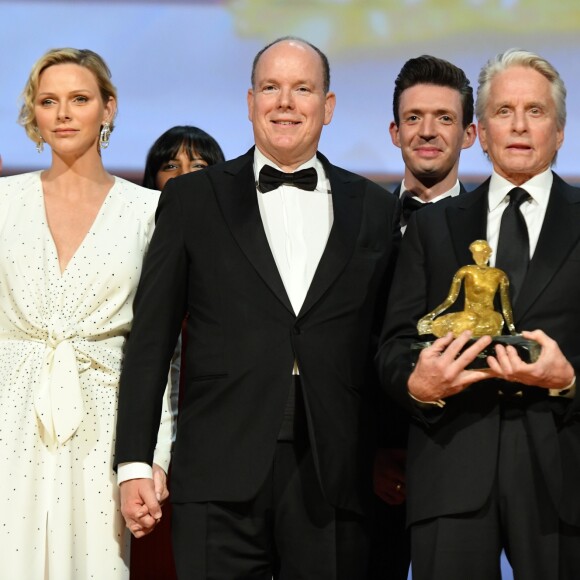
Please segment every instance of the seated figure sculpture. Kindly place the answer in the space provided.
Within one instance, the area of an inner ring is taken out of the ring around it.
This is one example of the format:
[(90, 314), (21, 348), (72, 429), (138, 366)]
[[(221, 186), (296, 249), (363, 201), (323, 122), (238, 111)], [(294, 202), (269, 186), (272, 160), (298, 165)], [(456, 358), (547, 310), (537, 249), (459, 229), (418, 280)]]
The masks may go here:
[[(487, 264), (493, 251), (486, 240), (475, 240), (469, 247), (475, 263), (461, 267), (455, 274), (447, 297), (443, 303), (419, 320), (417, 328), (420, 335), (429, 334), (441, 337), (451, 332), (456, 337), (466, 330), (471, 330), (474, 338), (486, 335), (497, 336), (502, 334), (504, 322), (512, 335), (516, 334), (509, 294), (509, 281), (505, 272)], [(440, 315), (457, 301), (462, 282), (464, 284), (465, 304), (463, 311)], [(499, 288), (500, 293), (502, 314), (494, 309), (494, 298)]]

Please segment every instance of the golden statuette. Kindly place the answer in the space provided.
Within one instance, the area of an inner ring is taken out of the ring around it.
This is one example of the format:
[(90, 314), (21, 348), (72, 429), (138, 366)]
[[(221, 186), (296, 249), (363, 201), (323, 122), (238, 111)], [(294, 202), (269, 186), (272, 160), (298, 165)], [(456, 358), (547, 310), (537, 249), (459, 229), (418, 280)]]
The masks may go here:
[[(417, 327), (420, 335), (429, 334), (441, 337), (451, 331), (456, 337), (466, 330), (472, 330), (474, 338), (486, 335), (495, 336), (501, 335), (505, 321), (507, 328), (512, 335), (516, 334), (509, 294), (509, 279), (504, 271), (487, 265), (493, 251), (486, 240), (475, 240), (469, 247), (475, 263), (461, 267), (453, 277), (448, 296), (439, 306), (419, 320)], [(462, 283), (464, 284), (465, 302), (463, 311), (442, 315), (458, 298)], [(494, 299), (498, 289), (500, 293), (502, 313), (494, 310)]]
[[(522, 359), (531, 363), (539, 357), (540, 348), (536, 341), (525, 339), (516, 332), (509, 292), (509, 278), (503, 270), (488, 265), (492, 250), (486, 240), (477, 240), (469, 245), (475, 264), (464, 265), (454, 275), (448, 295), (442, 303), (419, 320), (417, 327), (419, 335), (433, 335), (437, 337), (446, 336), (450, 331), (456, 337), (466, 330), (471, 330), (474, 339), (487, 335), (494, 337), (492, 345), (479, 354), (480, 361), (472, 363), (472, 368), (481, 368), (483, 364), (482, 360), (489, 355), (494, 355), (494, 344), (514, 345)], [(455, 303), (459, 295), (463, 283), (465, 302), (463, 311), (442, 314)], [(501, 313), (494, 309), (494, 300), (498, 290), (500, 295)], [(430, 342), (413, 344), (413, 350), (425, 348)], [(503, 336), (504, 325), (510, 334)]]

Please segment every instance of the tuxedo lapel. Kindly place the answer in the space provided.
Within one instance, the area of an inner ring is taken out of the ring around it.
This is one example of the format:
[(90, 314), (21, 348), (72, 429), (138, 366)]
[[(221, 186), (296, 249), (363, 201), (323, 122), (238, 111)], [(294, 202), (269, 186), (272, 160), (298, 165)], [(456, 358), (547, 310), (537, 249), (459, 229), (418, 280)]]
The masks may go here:
[(525, 278), (522, 289), (516, 302), (515, 314), (520, 319), (539, 296), (561, 267), (562, 263), (567, 259), (570, 252), (580, 239), (580, 191), (568, 185), (554, 174), (554, 180), (547, 208), (538, 243)]
[(461, 195), (456, 198), (458, 202), (446, 209), (446, 216), (457, 261), (461, 265), (472, 263), (473, 259), (468, 246), (477, 239), (487, 239), (486, 231), (488, 207), (487, 194), (489, 186), (489, 179), (472, 192)]
[[(212, 174), (210, 178), (214, 181), (214, 190), (226, 222), (238, 244), (260, 276), (290, 312), (294, 313), (272, 253), (265, 232), (258, 205), (253, 168), (253, 148), (247, 154), (225, 164), (222, 172)], [(325, 157), (319, 154), (330, 182), (333, 207), (333, 223), (329, 238), (300, 312), (299, 316), (304, 315), (323, 295), (344, 269), (354, 250), (360, 227), (362, 213), (364, 180), (352, 182), (349, 174), (338, 172)]]
[(349, 173), (338, 172), (323, 155), (317, 154), (323, 164), (330, 182), (333, 208), (333, 222), (328, 241), (299, 314), (302, 317), (324, 294), (344, 269), (353, 253), (360, 228), (362, 213), (364, 180), (352, 181)]
[(268, 242), (261, 217), (258, 204), (253, 166), (253, 147), (248, 153), (222, 166), (223, 172), (211, 174), (210, 179), (214, 180), (214, 191), (223, 212), (224, 218), (231, 232), (239, 246), (265, 283), (289, 311), (294, 313)]

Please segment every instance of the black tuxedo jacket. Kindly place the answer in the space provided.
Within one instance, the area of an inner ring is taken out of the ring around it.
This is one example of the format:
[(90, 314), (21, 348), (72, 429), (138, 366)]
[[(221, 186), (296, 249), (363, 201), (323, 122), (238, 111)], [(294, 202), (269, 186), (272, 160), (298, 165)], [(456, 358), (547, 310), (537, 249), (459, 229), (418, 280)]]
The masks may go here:
[[(413, 523), (427, 518), (479, 510), (489, 498), (496, 471), (500, 423), (497, 391), (500, 381), (492, 380), (474, 384), (462, 393), (448, 398), (444, 410), (421, 411), (408, 396), (407, 383), (411, 370), (410, 344), (418, 339), (416, 328), (418, 319), (441, 303), (447, 295), (453, 275), (462, 266), (473, 262), (468, 247), (473, 240), (486, 238), (489, 180), (473, 192), (443, 201), (413, 215), (406, 231), (392, 288), (377, 362), (381, 381), (390, 393), (412, 413), (408, 453), (408, 522)], [(540, 237), (521, 292), (513, 306), (516, 329), (521, 330), (542, 329), (557, 342), (580, 376), (580, 189), (569, 186), (554, 174), (554, 181)], [(528, 405), (525, 418), (530, 438), (551, 496), (545, 500), (554, 502), (563, 521), (580, 526), (580, 404), (578, 395), (575, 400), (538, 396), (537, 400)], [(463, 310), (462, 294), (452, 309)]]
[(252, 150), (241, 157), (170, 181), (160, 199), (155, 229), (135, 300), (135, 316), (122, 371), (115, 462), (152, 461), (164, 387), (171, 356), (184, 315), (188, 312), (185, 385), (172, 464), (172, 501), (244, 501), (254, 497), (270, 468), (290, 386), (294, 360), (298, 360), (313, 451), (324, 493), (332, 505), (361, 512), (363, 486), (370, 486), (370, 473), (366, 467), (372, 448), (365, 439), (369, 423), (365, 375), (369, 367), (369, 344), (372, 323), (385, 312), (377, 312), (379, 294), (386, 288), (399, 239), (397, 202), (387, 191), (368, 180), (334, 166), (319, 154), (331, 183), (334, 220), (330, 236), (301, 310), (295, 316), (270, 249), (258, 209)]

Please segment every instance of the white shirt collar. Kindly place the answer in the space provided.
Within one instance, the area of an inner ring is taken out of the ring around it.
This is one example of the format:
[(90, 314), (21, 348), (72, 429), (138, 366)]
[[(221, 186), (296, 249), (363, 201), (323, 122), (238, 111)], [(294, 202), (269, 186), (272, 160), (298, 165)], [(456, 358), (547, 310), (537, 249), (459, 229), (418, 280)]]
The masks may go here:
[[(433, 203), (437, 202), (449, 197), (454, 197), (460, 194), (460, 184), (458, 179), (455, 184), (451, 189), (444, 193), (435, 197), (429, 202)], [(421, 203), (430, 203), (424, 201), (417, 196), (414, 195), (406, 188), (404, 179), (403, 179), (400, 190), (401, 192), (400, 198), (402, 199), (405, 195), (412, 197), (417, 201)]]
[[(529, 193), (534, 203), (546, 207), (548, 202), (549, 197), (553, 181), (553, 172), (549, 169), (537, 175), (536, 175), (520, 186)], [(488, 198), (489, 210), (491, 211), (500, 205), (505, 200), (508, 193), (516, 186), (500, 175), (493, 171), (490, 182)]]

